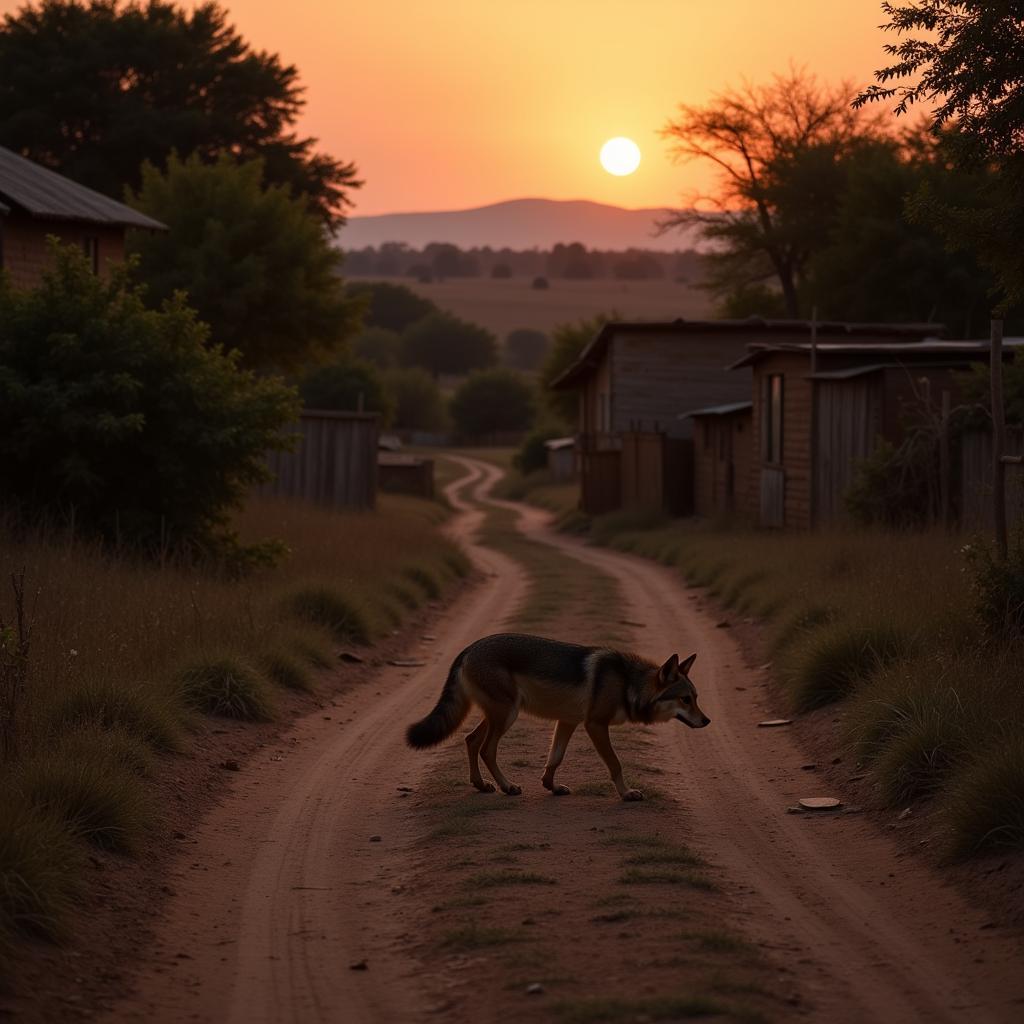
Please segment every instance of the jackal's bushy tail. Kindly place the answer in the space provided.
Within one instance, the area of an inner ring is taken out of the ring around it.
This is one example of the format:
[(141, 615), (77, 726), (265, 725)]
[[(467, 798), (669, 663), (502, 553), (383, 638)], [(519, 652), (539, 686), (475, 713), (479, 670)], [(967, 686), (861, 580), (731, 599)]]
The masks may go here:
[(440, 743), (454, 732), (466, 717), (470, 708), (470, 699), (462, 687), (460, 679), (461, 667), (465, 652), (462, 652), (453, 663), (440, 696), (433, 710), (423, 719), (410, 725), (407, 730), (406, 736), (409, 746), (419, 749), (432, 747)]

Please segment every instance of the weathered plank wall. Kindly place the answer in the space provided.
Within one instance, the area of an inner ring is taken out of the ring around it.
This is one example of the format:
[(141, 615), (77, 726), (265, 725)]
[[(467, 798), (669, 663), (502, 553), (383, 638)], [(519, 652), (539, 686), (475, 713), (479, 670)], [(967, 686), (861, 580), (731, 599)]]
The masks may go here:
[(273, 479), (259, 488), (259, 493), (305, 499), (329, 506), (356, 508), (374, 508), (377, 494), (378, 416), (374, 413), (339, 412), (307, 410), (302, 413), (294, 432), (301, 438), (294, 452), (270, 452), (268, 463)]
[[(963, 435), (961, 441), (961, 526), (967, 531), (990, 531), (994, 528), (992, 492), (993, 469), (992, 454), (992, 436), (990, 431), (970, 431)], [(1007, 522), (1011, 533), (1020, 528), (1024, 514), (1024, 465), (1008, 465), (1005, 472), (1006, 486)], [(1024, 455), (1024, 431), (1008, 427), (1006, 439), (1006, 455)]]
[(621, 452), (616, 450), (593, 450), (585, 449), (580, 451), (581, 479), (581, 509), (589, 515), (601, 515), (620, 508), (622, 504), (621, 465)]

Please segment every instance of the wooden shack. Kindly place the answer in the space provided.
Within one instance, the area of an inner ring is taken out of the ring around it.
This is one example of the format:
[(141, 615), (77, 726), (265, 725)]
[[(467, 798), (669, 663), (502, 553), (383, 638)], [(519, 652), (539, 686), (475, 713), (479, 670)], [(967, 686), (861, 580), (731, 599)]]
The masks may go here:
[(693, 419), (694, 426), (694, 514), (706, 518), (752, 518), (753, 510), (750, 489), (751, 470), (753, 459), (752, 428), (752, 402), (746, 401), (704, 408), (682, 414), (681, 418)]
[(572, 480), (576, 475), (576, 437), (563, 437), (547, 440), (544, 444), (547, 454), (547, 469), (552, 480), (558, 482), (564, 482)]
[(378, 415), (374, 413), (304, 410), (293, 432), (298, 438), (293, 451), (274, 451), (267, 457), (272, 479), (260, 487), (259, 493), (310, 500), (329, 507), (368, 509), (375, 508), (378, 483)]
[(31, 287), (38, 284), (50, 261), (48, 236), (56, 236), (63, 244), (80, 245), (95, 273), (106, 276), (112, 263), (123, 262), (125, 255), (125, 235), (129, 228), (157, 231), (167, 230), (165, 225), (113, 199), (98, 193), (0, 146), (0, 267), (17, 287)]
[(752, 461), (748, 486), (757, 520), (762, 526), (804, 528), (838, 522), (846, 518), (845, 496), (854, 480), (859, 463), (872, 454), (881, 438), (898, 445), (924, 404), (930, 403), (934, 412), (940, 407), (942, 391), (949, 392), (951, 404), (956, 404), (960, 391), (958, 374), (975, 362), (988, 359), (988, 342), (904, 341), (892, 337), (878, 341), (824, 342), (812, 348), (810, 344), (755, 344), (736, 367), (752, 369)]
[(378, 485), (382, 492), (405, 494), (430, 499), (434, 498), (434, 460), (409, 453), (380, 450), (377, 459)]

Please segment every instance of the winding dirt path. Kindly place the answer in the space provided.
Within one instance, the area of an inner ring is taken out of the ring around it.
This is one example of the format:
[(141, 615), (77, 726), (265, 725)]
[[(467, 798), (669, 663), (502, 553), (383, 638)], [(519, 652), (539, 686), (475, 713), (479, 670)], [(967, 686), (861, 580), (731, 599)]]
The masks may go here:
[[(233, 1022), (390, 1022), (463, 1019), (445, 1014), (444, 993), (415, 957), (417, 923), (395, 896), (408, 876), (428, 870), (431, 851), (415, 841), (414, 803), (400, 787), (418, 787), (430, 761), (403, 746), (404, 725), (430, 708), (452, 657), (472, 639), (500, 628), (524, 597), (528, 583), (518, 564), (472, 539), (500, 470), (480, 461), (459, 458), (468, 474), (445, 489), (458, 513), (450, 527), (488, 579), (459, 597), (432, 628), (439, 641), (423, 645), (424, 668), (384, 668), (320, 713), (309, 716), (245, 767), (221, 805), (196, 827), (192, 848), (178, 860), (168, 912), (132, 999), (116, 1008), (109, 1020)], [(986, 918), (919, 864), (908, 860), (864, 818), (787, 816), (784, 809), (807, 791), (804, 757), (785, 730), (757, 730), (765, 698), (764, 679), (745, 665), (738, 643), (667, 570), (645, 560), (588, 546), (548, 530), (546, 513), (512, 504), (524, 534), (598, 567), (619, 581), (626, 605), (609, 614), (643, 623), (639, 646), (652, 655), (699, 651), (694, 676), (713, 724), (696, 743), (688, 730), (665, 727), (656, 736), (662, 754), (683, 770), (676, 775), (697, 847), (719, 869), (747, 936), (792, 971), (815, 1020), (834, 1022), (1012, 1021), (1024, 1012), (1024, 984), (1019, 945), (986, 925)], [(372, 970), (350, 969), (366, 960)]]

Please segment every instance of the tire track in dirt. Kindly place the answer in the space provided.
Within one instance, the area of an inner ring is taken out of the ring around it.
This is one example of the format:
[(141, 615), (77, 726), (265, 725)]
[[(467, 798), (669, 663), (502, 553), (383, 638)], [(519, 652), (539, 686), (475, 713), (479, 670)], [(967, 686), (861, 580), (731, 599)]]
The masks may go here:
[[(424, 854), (410, 849), (409, 813), (398, 786), (415, 786), (428, 762), (404, 745), (404, 727), (436, 693), (457, 651), (510, 615), (527, 590), (524, 573), (512, 559), (477, 544), (471, 539), (485, 513), (460, 495), (490, 485), (491, 471), (476, 465), (444, 490), (457, 513), (449, 528), (488, 579), (459, 597), (434, 626), (440, 641), (422, 653), (428, 664), (414, 670), (387, 667), (373, 673), (366, 683), (336, 698), (328, 708), (300, 720), (272, 747), (251, 759), (219, 806), (197, 826), (190, 851), (179, 858), (171, 875), (175, 891), (150, 956), (143, 962), (135, 996), (114, 1008), (107, 1020), (162, 1022), (189, 1020), (236, 1024), (332, 1021), (400, 1021), (416, 1016), (434, 998), (413, 960), (404, 954), (412, 926), (395, 897), (409, 864)], [(364, 960), (367, 970), (349, 969)]]
[[(704, 611), (676, 574), (648, 560), (591, 546), (550, 530), (550, 514), (521, 504), (484, 499), (517, 511), (522, 533), (589, 563), (619, 580), (627, 606), (621, 613), (644, 624), (643, 647), (650, 655), (699, 652), (694, 672), (704, 710), (714, 719), (705, 743), (695, 744), (683, 730), (660, 730), (657, 741), (670, 743), (692, 782), (684, 794), (697, 847), (728, 876), (747, 909), (747, 934), (779, 962), (797, 971), (800, 986), (819, 1020), (862, 1022), (970, 1021), (1016, 1021), (1024, 1010), (1024, 978), (1021, 941), (985, 928), (987, 917), (920, 862), (909, 860), (866, 819), (847, 815), (816, 818), (785, 814), (785, 808), (815, 789), (813, 778), (799, 768), (805, 757), (785, 730), (758, 730), (755, 723), (766, 716), (764, 674), (745, 665), (741, 646)], [(501, 471), (478, 462), (481, 471), (494, 480)]]

